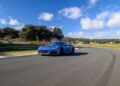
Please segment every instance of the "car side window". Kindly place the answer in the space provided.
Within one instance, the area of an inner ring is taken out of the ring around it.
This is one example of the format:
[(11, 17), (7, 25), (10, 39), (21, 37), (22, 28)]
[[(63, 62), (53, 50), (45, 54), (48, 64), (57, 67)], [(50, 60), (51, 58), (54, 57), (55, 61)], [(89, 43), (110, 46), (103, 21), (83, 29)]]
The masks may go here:
[(68, 41), (67, 44), (68, 46), (71, 45)]
[(65, 46), (68, 46), (68, 43), (65, 43)]

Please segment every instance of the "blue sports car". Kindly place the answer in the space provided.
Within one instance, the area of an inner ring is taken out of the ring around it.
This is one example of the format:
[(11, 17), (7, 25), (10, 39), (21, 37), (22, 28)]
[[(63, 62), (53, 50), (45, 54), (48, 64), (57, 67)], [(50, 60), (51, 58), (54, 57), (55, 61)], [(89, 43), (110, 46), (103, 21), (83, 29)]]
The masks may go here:
[(56, 41), (58, 42), (51, 42), (46, 46), (39, 46), (38, 50), (38, 54), (45, 55), (56, 55), (69, 54), (74, 54), (75, 49), (73, 45), (67, 44), (66, 42), (60, 41)]

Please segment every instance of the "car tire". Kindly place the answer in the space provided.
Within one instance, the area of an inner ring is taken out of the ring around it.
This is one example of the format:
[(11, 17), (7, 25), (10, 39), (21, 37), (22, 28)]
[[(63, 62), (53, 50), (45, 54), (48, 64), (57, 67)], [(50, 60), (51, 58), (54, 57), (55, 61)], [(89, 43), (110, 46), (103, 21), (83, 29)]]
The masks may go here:
[(39, 51), (38, 50), (38, 55), (41, 55)]
[(75, 50), (75, 48), (72, 48), (72, 50), (71, 54), (74, 54)]
[(64, 53), (64, 52), (63, 48), (60, 48), (59, 53), (59, 55), (63, 55)]

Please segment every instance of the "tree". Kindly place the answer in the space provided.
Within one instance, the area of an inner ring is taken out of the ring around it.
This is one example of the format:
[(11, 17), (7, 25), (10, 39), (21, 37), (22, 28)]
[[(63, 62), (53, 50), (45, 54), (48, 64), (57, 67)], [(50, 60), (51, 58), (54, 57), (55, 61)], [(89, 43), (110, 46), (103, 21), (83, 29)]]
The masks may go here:
[(26, 25), (22, 28), (20, 29), (22, 30), (18, 30), (8, 27), (7, 27), (0, 29), (0, 38), (3, 38), (12, 39), (20, 37), (20, 38), (30, 41), (37, 41), (35, 40), (40, 41), (44, 41), (42, 40), (47, 41), (51, 41), (51, 39), (55, 38), (59, 40), (61, 40), (63, 38), (63, 34), (61, 29), (56, 27), (52, 30), (45, 26), (31, 25)]
[(54, 28), (53, 31), (52, 31), (45, 26), (40, 26), (30, 25), (26, 25), (25, 28), (24, 26), (20, 32), (20, 37), (26, 40), (30, 41), (34, 41), (38, 40), (39, 41), (44, 41), (42, 40), (47, 41), (49, 41), (53, 38), (55, 38), (59, 40), (61, 40), (63, 38), (63, 34), (61, 29), (59, 28)]
[(14, 29), (9, 27), (4, 27), (6, 28), (1, 29), (1, 37), (6, 38), (11, 38), (9, 39), (18, 38), (18, 33), (20, 32)]
[(49, 41), (51, 39), (51, 35), (52, 35), (49, 29), (45, 26), (39, 26), (29, 25), (25, 25), (27, 26), (23, 27), (20, 33), (21, 38), (31, 41), (37, 41), (35, 40), (39, 41), (46, 40), (44, 41)]
[(31, 25), (27, 25), (23, 27), (20, 32), (20, 37), (24, 39), (29, 41), (33, 41), (37, 39), (36, 37), (37, 31), (35, 27), (36, 26)]
[(55, 38), (59, 40), (61, 40), (64, 36), (61, 29), (56, 27), (55, 27), (52, 32), (53, 36), (53, 38)]
[(47, 34), (48, 28), (45, 26), (36, 26), (37, 32), (37, 36), (39, 41), (44, 40), (46, 41), (47, 39)]
[(3, 35), (1, 27), (0, 30), (0, 38), (3, 38)]

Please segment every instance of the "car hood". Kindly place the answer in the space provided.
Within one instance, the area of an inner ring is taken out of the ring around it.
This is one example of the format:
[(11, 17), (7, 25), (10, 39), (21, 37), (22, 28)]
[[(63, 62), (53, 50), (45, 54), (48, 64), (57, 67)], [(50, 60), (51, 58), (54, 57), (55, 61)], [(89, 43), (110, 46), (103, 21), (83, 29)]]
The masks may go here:
[(37, 49), (40, 50), (54, 50), (58, 48), (58, 46), (54, 47), (50, 46), (41, 46)]

